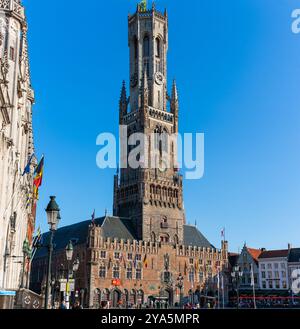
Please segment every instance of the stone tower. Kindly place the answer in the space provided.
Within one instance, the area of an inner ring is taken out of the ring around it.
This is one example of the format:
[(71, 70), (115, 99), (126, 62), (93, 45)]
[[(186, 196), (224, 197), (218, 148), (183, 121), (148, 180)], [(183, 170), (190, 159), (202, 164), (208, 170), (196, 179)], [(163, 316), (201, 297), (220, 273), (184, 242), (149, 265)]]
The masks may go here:
[[(123, 82), (119, 106), (119, 120), (120, 126), (126, 127), (127, 141), (135, 133), (142, 133), (145, 137), (143, 144), (145, 153), (136, 157), (141, 165), (137, 168), (128, 167), (120, 169), (114, 179), (114, 216), (131, 218), (135, 225), (138, 239), (149, 241), (158, 241), (166, 243), (183, 243), (183, 227), (185, 223), (185, 218), (183, 206), (183, 196), (182, 177), (178, 171), (176, 159), (177, 149), (177, 140), (173, 135), (178, 133), (178, 96), (175, 80), (173, 83), (171, 95), (167, 94), (167, 62), (168, 40), (168, 19), (167, 12), (161, 13), (152, 4), (152, 9), (148, 10), (139, 6), (134, 14), (128, 16), (128, 42), (130, 53), (130, 97), (127, 96), (125, 82)], [(128, 166), (128, 157), (126, 153), (130, 153), (132, 146), (125, 146), (121, 151), (121, 162), (125, 160)], [(168, 157), (170, 161), (166, 165), (165, 161)], [(155, 165), (149, 163), (153, 158)], [(120, 141), (124, 144), (124, 139)]]

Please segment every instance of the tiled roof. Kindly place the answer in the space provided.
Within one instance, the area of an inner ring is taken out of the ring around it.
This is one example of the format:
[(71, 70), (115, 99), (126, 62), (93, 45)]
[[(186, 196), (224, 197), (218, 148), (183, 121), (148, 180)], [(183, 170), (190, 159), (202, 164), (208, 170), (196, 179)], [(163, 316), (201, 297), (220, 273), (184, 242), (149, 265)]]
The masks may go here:
[(299, 263), (300, 261), (300, 248), (293, 248), (292, 250), (291, 248), (289, 255), (288, 262), (295, 263)]
[[(102, 227), (102, 233), (104, 238), (115, 238), (127, 240), (136, 240), (135, 232), (132, 221), (130, 219), (107, 216), (95, 219), (95, 224)], [(54, 240), (55, 250), (63, 250), (71, 239), (75, 244), (80, 245), (87, 243), (89, 225), (91, 225), (91, 220), (86, 221), (80, 222), (75, 224), (60, 228), (55, 233)], [(210, 248), (214, 248), (196, 227), (187, 225), (184, 225), (184, 244), (188, 246), (190, 245), (199, 247)], [(38, 249), (35, 255), (36, 258), (44, 257), (48, 254), (47, 248), (43, 247), (43, 248)], [(49, 238), (49, 232), (43, 234), (43, 244), (46, 245)]]
[[(75, 244), (79, 245), (87, 243), (88, 233), (88, 229), (91, 224), (91, 220), (87, 220), (79, 223), (60, 228), (55, 232), (54, 239), (55, 250), (61, 250), (65, 248), (67, 244), (71, 239)], [(131, 221), (128, 219), (116, 217), (107, 217), (109, 216), (95, 219), (95, 224), (102, 227), (103, 231), (103, 236), (106, 238), (110, 237), (113, 238), (117, 238), (126, 240), (130, 239), (131, 240), (135, 240), (134, 232)], [(47, 248), (40, 248), (36, 253), (35, 257), (43, 257), (48, 253)], [(43, 244), (47, 245), (47, 241), (49, 240), (49, 232), (43, 234)]]
[(215, 248), (204, 236), (197, 228), (197, 227), (189, 225), (184, 225), (184, 245), (189, 246), (194, 246), (206, 248)]
[(256, 262), (257, 262), (259, 257), (263, 251), (260, 249), (248, 248), (247, 246), (247, 249), (249, 253)]
[(288, 249), (283, 249), (285, 250), (276, 250), (264, 251), (260, 254), (259, 259), (273, 258), (284, 257), (288, 257), (289, 251)]

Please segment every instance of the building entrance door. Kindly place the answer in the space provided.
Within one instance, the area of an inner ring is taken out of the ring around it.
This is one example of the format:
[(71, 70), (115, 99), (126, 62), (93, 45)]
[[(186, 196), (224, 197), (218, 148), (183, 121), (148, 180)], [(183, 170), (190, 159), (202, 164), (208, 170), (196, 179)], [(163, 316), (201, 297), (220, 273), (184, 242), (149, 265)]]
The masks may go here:
[(112, 293), (112, 304), (113, 308), (117, 308), (119, 306), (121, 299), (121, 292), (118, 290), (114, 290)]

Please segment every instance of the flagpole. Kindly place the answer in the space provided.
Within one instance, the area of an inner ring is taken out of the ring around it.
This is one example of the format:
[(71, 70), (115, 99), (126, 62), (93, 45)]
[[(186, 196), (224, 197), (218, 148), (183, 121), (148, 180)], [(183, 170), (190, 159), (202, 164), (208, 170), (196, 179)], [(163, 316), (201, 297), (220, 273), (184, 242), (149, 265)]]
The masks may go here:
[(222, 284), (222, 298), (223, 310), (225, 307), (225, 300), (224, 285), (224, 278), (223, 273), (221, 278)]
[(253, 265), (252, 263), (251, 266), (251, 278), (253, 290), (253, 295), (254, 309), (257, 309), (256, 300), (255, 284), (254, 276)]
[(218, 268), (218, 309), (220, 309), (220, 271)]

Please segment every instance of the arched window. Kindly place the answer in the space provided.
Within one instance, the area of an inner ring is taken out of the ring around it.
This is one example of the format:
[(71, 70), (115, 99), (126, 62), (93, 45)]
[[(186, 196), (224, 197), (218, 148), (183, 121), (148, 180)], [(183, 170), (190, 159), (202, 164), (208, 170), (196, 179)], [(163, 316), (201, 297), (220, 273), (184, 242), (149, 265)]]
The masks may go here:
[(136, 35), (134, 38), (134, 43), (133, 41), (134, 45), (134, 58), (137, 59), (138, 57), (138, 41)]
[(143, 43), (143, 57), (149, 57), (150, 51), (150, 41), (149, 36), (146, 35), (144, 38)]
[(156, 236), (154, 232), (152, 232), (151, 235), (151, 242), (155, 243), (156, 241)]
[(161, 43), (159, 38), (156, 38), (156, 43), (155, 41), (156, 47), (156, 57), (160, 58), (161, 56), (161, 45), (160, 45)]
[(175, 244), (179, 244), (179, 239), (177, 235), (174, 235), (174, 242)]
[(170, 241), (169, 236), (168, 234), (165, 235), (161, 235), (160, 237), (160, 241), (163, 243), (169, 243), (169, 239)]

